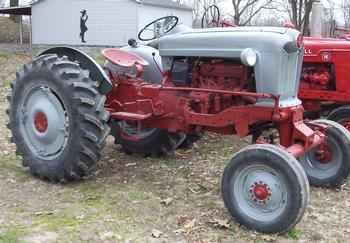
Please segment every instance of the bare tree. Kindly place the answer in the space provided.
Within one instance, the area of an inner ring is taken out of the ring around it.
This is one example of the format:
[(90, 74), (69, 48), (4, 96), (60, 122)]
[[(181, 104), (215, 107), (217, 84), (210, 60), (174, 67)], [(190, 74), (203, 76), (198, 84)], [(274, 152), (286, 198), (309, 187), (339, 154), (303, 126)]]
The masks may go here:
[(318, 0), (288, 0), (287, 10), (289, 14), (291, 20), (297, 29), (299, 29), (304, 35), (308, 35), (310, 31), (309, 29), (310, 23), (310, 18), (312, 10), (313, 3), (317, 1)]
[(242, 26), (249, 24), (256, 15), (263, 10), (272, 8), (271, 4), (273, 3), (273, 0), (232, 0), (232, 2), (234, 13), (233, 17), (235, 25), (244, 25)]
[(201, 18), (202, 15), (206, 9), (212, 5), (215, 5), (219, 2), (216, 0), (194, 0), (194, 12), (196, 17)]
[(346, 28), (350, 28), (350, 0), (343, 0), (342, 3), (342, 9), (344, 17), (345, 26)]
[(329, 6), (325, 8), (324, 15), (324, 23), (323, 36), (332, 37), (336, 36), (335, 35), (336, 27), (336, 12), (337, 6), (336, 1), (338, 0), (325, 0), (325, 1), (328, 5)]

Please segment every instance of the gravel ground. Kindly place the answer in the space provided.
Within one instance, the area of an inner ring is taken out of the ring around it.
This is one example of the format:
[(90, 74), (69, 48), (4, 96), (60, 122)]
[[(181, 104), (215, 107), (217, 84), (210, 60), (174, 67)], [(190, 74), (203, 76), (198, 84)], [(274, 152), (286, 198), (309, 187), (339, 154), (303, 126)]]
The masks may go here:
[(281, 236), (261, 234), (244, 229), (231, 220), (222, 202), (220, 194), (220, 179), (225, 165), (235, 151), (248, 144), (248, 142), (225, 136), (208, 135), (191, 150), (178, 150), (174, 156), (156, 159), (124, 155), (119, 147), (113, 144), (113, 139), (109, 138), (107, 146), (95, 176), (86, 181), (64, 185), (47, 183), (32, 177), (27, 170), (21, 167), (21, 159), (15, 155), (15, 146), (9, 143), (10, 134), (5, 125), (7, 121), (5, 110), (7, 106), (5, 97), (8, 90), (9, 81), (13, 79), (15, 69), (31, 58), (23, 53), (11, 54), (0, 52), (0, 78), (3, 82), (0, 93), (0, 242), (123, 242), (156, 242), (187, 242), (192, 243), (223, 242), (350, 242), (350, 213), (349, 186), (345, 185), (340, 191), (312, 188), (311, 202), (302, 221), (286, 235)]

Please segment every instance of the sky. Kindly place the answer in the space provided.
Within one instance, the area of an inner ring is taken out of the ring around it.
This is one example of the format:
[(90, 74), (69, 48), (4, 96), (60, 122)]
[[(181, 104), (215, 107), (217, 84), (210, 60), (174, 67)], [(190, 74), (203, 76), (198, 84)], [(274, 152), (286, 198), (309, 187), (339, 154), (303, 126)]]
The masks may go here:
[[(333, 2), (335, 4), (336, 12), (335, 16), (338, 23), (342, 23), (344, 21), (343, 14), (341, 10), (341, 6), (342, 0), (321, 0), (321, 1), (326, 8), (329, 8), (329, 1)], [(233, 11), (232, 2), (231, 0), (221, 0), (220, 3), (220, 8), (224, 10), (223, 15), (228, 14), (232, 14)], [(20, 0), (20, 4), (23, 5), (29, 4), (33, 0)], [(281, 13), (280, 12), (278, 17), (281, 19), (289, 18), (288, 17), (288, 15)], [(264, 16), (269, 17), (267, 16), (266, 16), (264, 12), (260, 15)], [(288, 0), (276, 0), (282, 2), (286, 1)], [(2, 0), (8, 3), (10, 1), (8, 0)], [(266, 14), (272, 14), (270, 13), (266, 12)], [(184, 0), (184, 2), (185, 2), (189, 0)], [(173, 0), (169, 0), (167, 1), (171, 1)], [(277, 13), (273, 13), (274, 15)]]

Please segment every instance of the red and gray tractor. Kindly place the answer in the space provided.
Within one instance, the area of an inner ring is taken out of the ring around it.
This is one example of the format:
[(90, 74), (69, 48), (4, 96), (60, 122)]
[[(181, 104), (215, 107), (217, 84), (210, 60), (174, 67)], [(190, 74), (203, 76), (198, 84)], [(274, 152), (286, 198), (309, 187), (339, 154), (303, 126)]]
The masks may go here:
[[(176, 16), (168, 16), (154, 21), (140, 31), (139, 39), (148, 43), (142, 44), (130, 39), (128, 47), (103, 50), (106, 63), (103, 68), (85, 53), (68, 47), (57, 47), (45, 51), (19, 71), (16, 78), (12, 83), (9, 98), (9, 127), (13, 135), (12, 140), (17, 146), (17, 153), (23, 157), (23, 165), (29, 167), (33, 175), (46, 180), (57, 182), (81, 179), (92, 174), (100, 158), (107, 136), (111, 134), (127, 153), (140, 153), (144, 155), (158, 155), (170, 153), (185, 143), (192, 143), (203, 131), (242, 136), (255, 135), (257, 143), (246, 147), (235, 153), (225, 168), (222, 179), (222, 197), (229, 212), (237, 222), (251, 229), (267, 233), (284, 233), (301, 221), (309, 200), (309, 185), (335, 187), (342, 185), (350, 173), (350, 136), (348, 131), (336, 122), (327, 120), (305, 121), (303, 117), (304, 111), (298, 92), (304, 51), (302, 37), (298, 31), (289, 28), (247, 27), (200, 29), (195, 30), (180, 24)], [(277, 129), (278, 139), (271, 141), (260, 139), (256, 134), (272, 128)]]
[[(306, 111), (306, 116), (313, 119), (322, 117), (326, 117), (341, 124), (350, 131), (350, 90), (348, 61), (350, 57), (350, 40), (348, 34), (337, 38), (304, 37), (304, 57), (299, 92), (298, 96), (303, 101), (303, 105)], [(204, 12), (202, 19), (202, 28), (209, 27), (209, 28), (218, 27), (235, 27), (232, 23), (222, 18), (219, 8), (215, 5), (210, 5)], [(295, 28), (293, 24), (288, 22), (284, 26), (290, 28)]]

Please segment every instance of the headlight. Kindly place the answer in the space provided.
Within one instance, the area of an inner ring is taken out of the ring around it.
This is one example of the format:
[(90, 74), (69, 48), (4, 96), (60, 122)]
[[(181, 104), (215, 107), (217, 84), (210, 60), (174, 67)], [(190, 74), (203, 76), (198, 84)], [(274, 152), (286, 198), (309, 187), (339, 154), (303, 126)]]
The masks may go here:
[(244, 65), (249, 66), (255, 66), (255, 65), (257, 61), (257, 54), (253, 49), (249, 48), (245, 49), (244, 49), (241, 54), (241, 60)]

